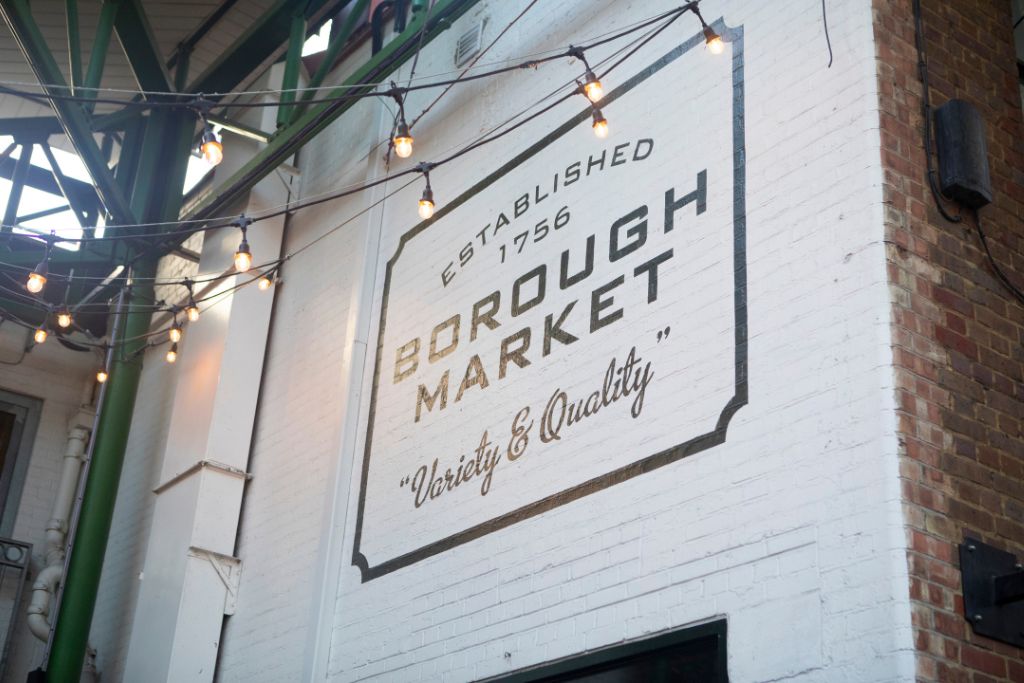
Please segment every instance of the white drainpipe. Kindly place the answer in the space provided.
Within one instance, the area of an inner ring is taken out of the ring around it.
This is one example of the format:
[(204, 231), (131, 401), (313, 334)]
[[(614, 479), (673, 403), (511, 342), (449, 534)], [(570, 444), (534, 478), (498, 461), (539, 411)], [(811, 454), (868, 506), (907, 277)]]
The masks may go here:
[(52, 599), (62, 578), (65, 555), (65, 542), (71, 508), (77, 488), (79, 477), (90, 432), (91, 417), (83, 411), (74, 417), (70, 423), (62, 470), (51, 518), (46, 527), (44, 554), (45, 564), (33, 585), (27, 620), (30, 631), (43, 642), (48, 640), (50, 629), (49, 616)]

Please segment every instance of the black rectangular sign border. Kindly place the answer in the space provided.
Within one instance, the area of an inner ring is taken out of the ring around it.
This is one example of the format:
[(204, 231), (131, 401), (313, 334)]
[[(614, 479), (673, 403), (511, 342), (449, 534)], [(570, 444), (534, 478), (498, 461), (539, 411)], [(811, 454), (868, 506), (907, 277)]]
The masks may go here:
[[(454, 209), (590, 117), (589, 109), (581, 112), (449, 203), (432, 218), (417, 225), (402, 236), (397, 251), (387, 264), (367, 428), (354, 539), (352, 564), (360, 569), (362, 583), (366, 582), (562, 505), (725, 442), (727, 428), (731, 418), (748, 400), (746, 240), (745, 191), (745, 141), (743, 27), (726, 27), (722, 18), (711, 24), (733, 48), (732, 55), (733, 77), (734, 261), (735, 351), (735, 393), (722, 410), (714, 430), (467, 529), (371, 567), (360, 549), (370, 455), (392, 269), (407, 242)], [(611, 103), (690, 50), (704, 43), (704, 34), (697, 34), (672, 50), (604, 97), (601, 104)]]

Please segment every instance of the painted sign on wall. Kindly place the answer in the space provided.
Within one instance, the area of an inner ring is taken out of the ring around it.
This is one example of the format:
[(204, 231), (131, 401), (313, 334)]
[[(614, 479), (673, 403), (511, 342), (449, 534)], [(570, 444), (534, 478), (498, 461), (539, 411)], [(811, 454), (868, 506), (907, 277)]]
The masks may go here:
[(725, 55), (710, 55), (699, 35), (675, 47), (608, 94), (601, 104), (611, 123), (612, 135), (601, 141), (590, 132), (590, 110), (580, 112), (404, 236), (385, 270), (378, 342), (366, 436), (353, 559), (366, 581), (724, 442), (729, 419), (746, 401), (746, 285), (742, 30), (717, 26), (729, 43)]

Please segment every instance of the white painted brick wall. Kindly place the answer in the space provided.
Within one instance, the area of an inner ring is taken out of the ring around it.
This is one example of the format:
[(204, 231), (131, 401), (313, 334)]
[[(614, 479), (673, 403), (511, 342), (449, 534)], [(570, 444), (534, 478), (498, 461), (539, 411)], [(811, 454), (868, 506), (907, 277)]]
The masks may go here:
[[(90, 353), (76, 353), (63, 348), (51, 339), (48, 343), (33, 348), (20, 363), (0, 365), (0, 389), (43, 400), (42, 411), (32, 450), (13, 531), (13, 538), (33, 544), (32, 576), (26, 589), (42, 566), (46, 524), (50, 518), (66, 445), (68, 421), (79, 411), (86, 383), (94, 372), (98, 357)], [(29, 671), (37, 666), (42, 653), (42, 644), (29, 633), (26, 626), (24, 609), (28, 603), (25, 594), (16, 626), (7, 673), (9, 680), (23, 680)], [(0, 359), (13, 362), (19, 358), (26, 341), (24, 329), (6, 321), (0, 327)], [(6, 613), (0, 629), (1, 635), (6, 627)]]
[[(479, 539), (363, 585), (349, 562), (358, 478), (362, 437), (341, 429), (353, 401), (365, 404), (363, 366), (346, 367), (373, 338), (359, 321), (363, 249), (379, 233), (386, 244), (410, 226), (417, 185), (389, 202), (385, 212), (358, 219), (287, 264), (277, 296), (238, 548), (243, 564), (237, 612), (226, 622), (218, 681), (303, 681), (319, 637), (317, 603), (337, 598), (326, 620), (330, 680), (461, 681), (482, 678), (718, 617), (729, 619), (729, 672), (732, 681), (911, 681), (913, 666), (892, 414), (887, 301), (883, 255), (874, 50), (869, 3), (829, 3), (835, 64), (828, 70), (818, 4), (805, 0), (765, 3), (705, 0), (704, 14), (745, 28), (747, 190), (751, 401), (734, 418), (725, 444)], [(93, 631), (105, 679), (118, 680), (135, 588), (124, 589), (142, 564), (153, 472), (145, 454), (161, 452), (171, 389), (161, 364), (148, 362)], [(417, 127), (417, 154), (425, 158), (456, 147), (576, 72), (565, 64), (453, 90)], [(673, 2), (548, 2), (538, 2), (483, 61), (528, 54), (602, 34), (674, 6)], [(385, 172), (372, 143), (385, 127), (374, 104), (362, 103), (302, 151), (304, 198)], [(523, 7), (494, 0), (481, 4), (422, 52), (418, 74), (450, 72), (453, 40), (472, 22), (487, 18), (486, 45)], [(445, 169), (435, 187), (440, 202), (455, 196), (533, 140), (516, 136)], [(286, 238), (289, 251), (319, 237), (381, 195), (373, 193), (303, 211), (291, 220)], [(338, 568), (321, 592), (320, 571), (328, 559)], [(689, 16), (672, 29), (687, 37), (697, 29)], [(414, 113), (433, 98), (424, 93), (410, 99)], [(692, 105), (681, 85), (679, 106)]]
[[(163, 361), (167, 346), (160, 346), (146, 351), (119, 489), (89, 640), (97, 652), (96, 664), (103, 680), (121, 681), (124, 668), (144, 557), (150, 530), (154, 501), (153, 487), (157, 486), (176, 383), (177, 368)], [(160, 261), (157, 278), (174, 279), (195, 275), (197, 265), (181, 258), (168, 257)], [(180, 304), (183, 294), (182, 287), (157, 286), (156, 298)], [(201, 249), (202, 236), (195, 236), (185, 245), (192, 250)], [(155, 315), (153, 325), (163, 327), (167, 324)]]
[[(912, 671), (890, 393), (886, 296), (883, 264), (874, 57), (869, 6), (853, 3), (829, 6), (836, 62), (829, 71), (818, 7), (808, 2), (763, 3), (705, 2), (705, 16), (745, 26), (748, 245), (750, 329), (750, 403), (735, 416), (725, 444), (366, 583), (342, 561), (329, 669), (332, 680), (457, 681), (487, 677), (723, 615), (729, 620), (730, 680), (909, 681)], [(540, 3), (490, 56), (495, 59), (579, 40), (669, 8), (667, 3), (576, 3)], [(430, 158), (547, 87), (518, 74), (503, 83), (456, 90), (420, 125), (420, 157)], [(450, 198), (530, 142), (526, 135), (446, 169), (434, 192)], [(452, 38), (479, 16), (487, 15), (492, 36), (521, 8), (489, 2), (455, 25)], [(419, 187), (402, 195), (386, 211), (384, 244), (414, 224), (403, 216)], [(421, 74), (451, 68), (444, 37), (423, 52)], [(349, 479), (345, 554), (350, 552), (359, 476)], [(624, 100), (605, 111), (614, 127), (616, 107), (631, 106)], [(362, 456), (361, 447), (342, 454), (358, 463)], [(681, 83), (679, 107), (692, 106)]]

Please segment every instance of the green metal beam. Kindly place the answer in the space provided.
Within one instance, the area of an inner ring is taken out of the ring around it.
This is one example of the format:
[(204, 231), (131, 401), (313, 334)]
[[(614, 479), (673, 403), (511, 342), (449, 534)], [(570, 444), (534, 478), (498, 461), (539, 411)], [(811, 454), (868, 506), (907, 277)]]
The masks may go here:
[(295, 94), (294, 90), (298, 85), (301, 63), (302, 50), (306, 35), (306, 18), (302, 12), (297, 12), (291, 17), (290, 28), (284, 73), (282, 79), (280, 102), (277, 113), (277, 122), (278, 128), (285, 126), (290, 119), (291, 109), (290, 104), (295, 101)]
[[(64, 134), (64, 130), (59, 119), (52, 116), (37, 116), (35, 117), (22, 117), (0, 118), (0, 135), (8, 135), (18, 137), (28, 136), (42, 139), (52, 135)], [(98, 116), (92, 117), (90, 122), (92, 132), (105, 132), (115, 130), (123, 130), (133, 121), (141, 117), (139, 109), (132, 107), (127, 107), (118, 111)]]
[[(88, 69), (83, 84), (85, 88), (94, 89), (100, 86), (114, 23), (120, 4), (114, 0), (106, 0), (103, 4), (95, 32)], [(94, 95), (95, 91), (87, 89), (86, 93)], [(90, 111), (94, 108), (88, 107)]]
[(30, 162), (33, 149), (33, 144), (23, 144), (18, 158), (15, 163), (14, 169), (11, 178), (11, 186), (2, 222), (2, 233), (9, 233), (16, 221), (22, 193), (26, 183), (27, 176), (31, 166)]
[(70, 204), (66, 204), (64, 205), (55, 207), (35, 212), (29, 214), (19, 215), (16, 220), (16, 224), (23, 224), (33, 220), (59, 214), (68, 211), (74, 212)]
[(321, 85), (338, 57), (346, 46), (359, 21), (369, 5), (369, 0), (356, 0), (343, 24), (330, 42), (319, 66), (311, 78), (308, 84), (309, 89), (303, 93), (300, 105), (293, 108), (291, 118), (293, 122), (307, 109), (307, 104), (302, 104), (313, 98), (318, 91), (314, 90)]
[[(289, 126), (280, 130), (271, 142), (225, 182), (215, 189), (188, 215), (187, 219), (208, 218), (218, 214), (286, 160), (301, 147), (356, 103), (357, 99), (345, 99), (316, 105)], [(368, 92), (374, 89), (373, 85), (357, 86), (385, 81), (391, 73), (414, 54), (419, 43), (419, 34), (428, 13), (419, 13), (410, 23), (404, 31), (363, 65), (339, 87), (320, 95), (325, 98), (338, 98), (347, 94)], [(480, 0), (439, 0), (430, 13), (430, 23), (423, 38), (424, 45), (445, 30), (460, 16)]]
[[(187, 88), (189, 92), (206, 93), (229, 92), (262, 65), (280, 53), (281, 48), (289, 39), (292, 18), (297, 2), (293, 0), (279, 0), (241, 36), (203, 73)], [(305, 3), (304, 15), (308, 21), (313, 21), (324, 14), (340, 7), (349, 0), (310, 0)]]
[[(51, 194), (57, 195), (62, 194), (62, 189), (51, 173), (40, 167), (30, 164), (25, 174), (25, 184), (29, 187)], [(80, 204), (87, 205), (95, 205), (98, 201), (93, 186), (88, 183), (72, 178), (65, 178), (65, 188), (72, 193)], [(0, 178), (13, 179), (18, 160), (8, 158), (0, 161)], [(91, 212), (95, 212), (95, 208)]]
[[(53, 100), (52, 105), (64, 130), (91, 175), (97, 192), (115, 223), (127, 224), (136, 223), (127, 199), (114, 181), (100, 149), (92, 135), (89, 117), (79, 105), (66, 101)], [(39, 83), (57, 86), (51, 94), (66, 94), (67, 90), (63, 76), (53, 57), (39, 28), (32, 16), (26, 0), (0, 0), (0, 11), (31, 66)], [(102, 11), (107, 12), (107, 3)]]
[(190, 66), (190, 60), (193, 47), (190, 45), (180, 44), (175, 54), (176, 59), (174, 80), (175, 90), (182, 92), (187, 86), (188, 74)]
[(39, 138), (43, 138), (51, 135), (63, 133), (63, 128), (57, 118), (48, 116), (39, 116), (35, 117), (22, 117), (0, 118), (0, 135), (8, 135), (18, 137), (29, 136)]
[(65, 5), (70, 72), (72, 86), (76, 87), (82, 84), (83, 76), (77, 0), (65, 0)]
[(117, 12), (114, 24), (116, 31), (137, 81), (143, 90), (167, 92), (174, 92), (174, 86), (165, 65), (154, 35), (144, 11), (140, 0), (119, 0), (120, 6)]
[(79, 195), (71, 187), (67, 178), (60, 169), (59, 165), (48, 143), (44, 141), (39, 145), (47, 159), (50, 166), (52, 175), (61, 193), (68, 202), (71, 207), (80, 227), (90, 227), (87, 222), (88, 209), (79, 201)]

